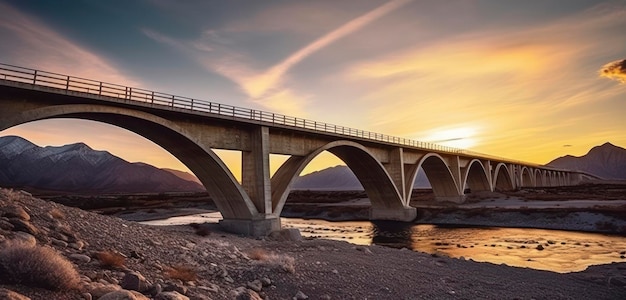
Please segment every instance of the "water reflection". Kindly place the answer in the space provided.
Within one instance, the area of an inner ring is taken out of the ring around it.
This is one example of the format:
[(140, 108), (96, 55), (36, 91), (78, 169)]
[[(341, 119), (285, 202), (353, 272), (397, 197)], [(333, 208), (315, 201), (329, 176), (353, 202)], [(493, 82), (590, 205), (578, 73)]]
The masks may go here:
[[(553, 230), (514, 228), (456, 227), (452, 226), (418, 225), (400, 222), (376, 222), (358, 221), (332, 222), (320, 220), (309, 220), (293, 218), (281, 218), (283, 226), (299, 228), (303, 236), (308, 237), (347, 241), (354, 244), (365, 245), (374, 244), (397, 248), (406, 248), (427, 253), (474, 260), (476, 261), (560, 272), (582, 271), (591, 265), (619, 262), (626, 262), (626, 238), (621, 236)], [(165, 220), (142, 222), (146, 224), (157, 225), (188, 224), (194, 222), (216, 222), (222, 217), (218, 212), (200, 215), (170, 218)]]
[(414, 224), (404, 222), (384, 221), (372, 221), (373, 226), (372, 229), (372, 244), (396, 248), (404, 248), (413, 249), (414, 245), (413, 234), (412, 228), (414, 227)]
[(406, 248), (427, 253), (474, 260), (484, 262), (552, 271), (564, 273), (585, 270), (589, 265), (604, 264), (615, 262), (625, 262), (626, 238), (620, 236), (566, 231), (521, 228), (465, 227), (426, 225), (417, 225), (398, 222), (331, 222), (315, 220), (284, 219), (283, 225), (299, 228), (304, 236), (347, 241), (356, 244), (374, 244), (397, 248)]

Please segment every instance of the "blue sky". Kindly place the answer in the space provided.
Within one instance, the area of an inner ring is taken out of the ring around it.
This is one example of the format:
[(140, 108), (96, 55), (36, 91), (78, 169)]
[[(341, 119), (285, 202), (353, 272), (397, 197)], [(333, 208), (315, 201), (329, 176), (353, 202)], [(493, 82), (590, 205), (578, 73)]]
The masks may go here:
[[(626, 58), (626, 1), (409, 1), (179, 1), (152, 0), (134, 1), (0, 1), (0, 62), (139, 87), (234, 105), (265, 110), (409, 138), (466, 148), (490, 154), (541, 163), (565, 154), (582, 155), (591, 147), (608, 141), (626, 147), (626, 86), (618, 81), (598, 76), (605, 64)], [(82, 141), (95, 148), (108, 150), (131, 161), (143, 160), (160, 166), (184, 169), (177, 161), (155, 145), (131, 133), (105, 125), (85, 121), (51, 120), (19, 125), (0, 134), (18, 134), (41, 145), (54, 145)], [(222, 153), (228, 161), (236, 168), (237, 153)], [(338, 163), (328, 158), (320, 166)]]

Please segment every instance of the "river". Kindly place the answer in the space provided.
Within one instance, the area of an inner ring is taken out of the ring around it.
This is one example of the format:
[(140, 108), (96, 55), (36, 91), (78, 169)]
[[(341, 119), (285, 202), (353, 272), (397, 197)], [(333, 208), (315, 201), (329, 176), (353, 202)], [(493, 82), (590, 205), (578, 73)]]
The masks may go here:
[[(334, 222), (313, 219), (281, 218), (282, 226), (299, 228), (304, 237), (320, 238), (345, 241), (360, 245), (369, 245), (373, 244), (399, 248), (405, 248), (432, 254), (512, 266), (545, 270), (563, 273), (581, 271), (591, 265), (604, 264), (615, 262), (626, 262), (626, 237), (621, 236), (569, 231), (521, 228), (481, 227), (458, 227), (389, 222), (348, 221)], [(211, 222), (218, 222), (222, 215), (216, 212), (189, 216), (175, 217), (163, 220), (147, 221), (141, 223), (152, 225), (169, 225)]]

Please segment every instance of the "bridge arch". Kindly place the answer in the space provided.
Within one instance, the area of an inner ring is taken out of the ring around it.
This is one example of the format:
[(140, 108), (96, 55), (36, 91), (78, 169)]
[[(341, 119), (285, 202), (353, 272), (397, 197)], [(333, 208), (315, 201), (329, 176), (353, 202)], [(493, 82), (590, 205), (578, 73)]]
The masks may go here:
[[(431, 186), (436, 198), (440, 200), (447, 200), (455, 202), (459, 202), (462, 195), (459, 191), (457, 182), (448, 165), (443, 157), (436, 153), (428, 153), (421, 158), (414, 167), (412, 173), (408, 176), (412, 179), (408, 182), (414, 183), (418, 170), (421, 168), (424, 172)], [(412, 188), (407, 195), (407, 199), (411, 199)]]
[(478, 191), (491, 191), (491, 185), (489, 181), (489, 176), (488, 172), (485, 167), (481, 161), (477, 159), (473, 159), (468, 165), (466, 172), (463, 175), (464, 181), (462, 191), (464, 191), (468, 188)]
[(535, 169), (534, 171), (535, 185), (533, 186), (538, 187), (539, 187), (543, 186), (543, 180), (542, 173), (540, 169)]
[(513, 182), (513, 178), (510, 173), (509, 169), (507, 167), (505, 163), (498, 163), (495, 169), (493, 181), (494, 185), (494, 192), (496, 189), (503, 190), (514, 190)]
[(290, 191), (292, 185), (296, 178), (309, 163), (323, 151), (327, 151), (333, 154), (343, 161), (353, 172), (363, 187), (370, 200), (373, 209), (379, 209), (386, 210), (404, 208), (404, 203), (397, 189), (388, 173), (384, 167), (366, 147), (354, 142), (342, 140), (328, 143), (305, 156), (291, 156), (276, 172), (271, 179), (272, 203), (273, 210), (275, 214), (280, 215)]
[(34, 121), (58, 118), (72, 118), (96, 121), (120, 127), (138, 134), (154, 142), (177, 158), (195, 174), (205, 187), (225, 219), (251, 218), (259, 213), (249, 197), (222, 160), (209, 148), (202, 145), (197, 139), (173, 122), (145, 112), (116, 107), (94, 105), (70, 104), (41, 107), (24, 111), (7, 118), (0, 123), (0, 131), (18, 125)]
[(535, 186), (535, 184), (533, 180), (532, 172), (529, 168), (525, 167), (522, 167), (521, 173), (521, 177), (520, 186), (523, 187), (531, 187)]

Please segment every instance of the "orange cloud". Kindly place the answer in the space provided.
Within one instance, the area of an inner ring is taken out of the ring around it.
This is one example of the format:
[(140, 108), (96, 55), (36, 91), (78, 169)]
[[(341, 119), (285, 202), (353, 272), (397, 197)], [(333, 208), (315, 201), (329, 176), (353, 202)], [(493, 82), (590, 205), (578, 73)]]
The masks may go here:
[(122, 84), (130, 86), (141, 86), (139, 81), (124, 74), (112, 64), (95, 53), (84, 48), (52, 30), (48, 26), (8, 5), (0, 2), (0, 11), (2, 11), (2, 18), (0, 18), (0, 33), (3, 39), (0, 45), (0, 56), (5, 63), (10, 63), (22, 66), (27, 66), (47, 71), (57, 72), (80, 77), (98, 79), (106, 82)]
[(604, 65), (599, 72), (601, 77), (604, 77), (615, 80), (623, 84), (626, 84), (626, 59), (622, 60), (614, 61)]

